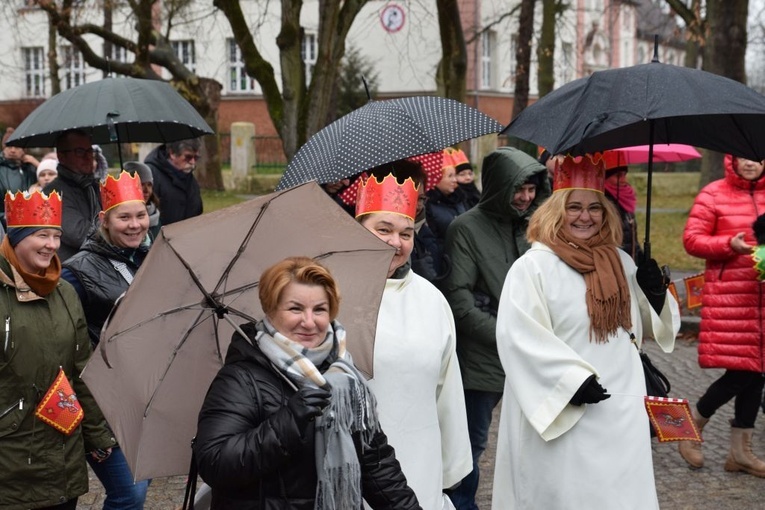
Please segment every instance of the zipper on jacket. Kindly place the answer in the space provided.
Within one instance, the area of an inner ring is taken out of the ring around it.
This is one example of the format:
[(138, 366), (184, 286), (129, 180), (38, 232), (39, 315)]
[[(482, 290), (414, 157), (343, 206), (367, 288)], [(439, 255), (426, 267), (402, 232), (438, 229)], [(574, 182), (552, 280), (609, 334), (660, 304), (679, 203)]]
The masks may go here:
[(17, 402), (13, 404), (8, 408), (1, 413), (0, 414), (0, 418), (2, 418), (9, 414), (11, 412), (12, 412), (17, 406), (19, 410), (23, 410), (24, 402), (24, 397), (21, 397)]

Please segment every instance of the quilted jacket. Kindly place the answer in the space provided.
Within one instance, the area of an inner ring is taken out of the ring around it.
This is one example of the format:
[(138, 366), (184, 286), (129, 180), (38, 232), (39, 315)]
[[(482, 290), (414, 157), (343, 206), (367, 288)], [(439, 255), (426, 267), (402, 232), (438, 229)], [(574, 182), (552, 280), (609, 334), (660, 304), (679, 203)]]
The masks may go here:
[(761, 372), (765, 371), (765, 351), (763, 347), (763, 334), (765, 303), (764, 284), (757, 280), (751, 255), (735, 254), (730, 245), (731, 238), (741, 232), (745, 232), (745, 243), (756, 245), (752, 225), (758, 215), (765, 213), (765, 175), (756, 181), (745, 180), (734, 171), (734, 158), (728, 154), (725, 159), (725, 177), (704, 187), (695, 200), (685, 228), (683, 240), (685, 249), (689, 254), (706, 260), (702, 298), (702, 315), (699, 338), (699, 365), (704, 368), (720, 368)]

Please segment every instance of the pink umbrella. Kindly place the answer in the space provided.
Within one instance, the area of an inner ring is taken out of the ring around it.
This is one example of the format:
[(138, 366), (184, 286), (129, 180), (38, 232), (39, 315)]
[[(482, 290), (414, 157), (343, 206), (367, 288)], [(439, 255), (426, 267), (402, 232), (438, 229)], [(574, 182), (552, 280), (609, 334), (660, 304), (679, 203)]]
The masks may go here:
[[(604, 155), (606, 162), (606, 169), (622, 166), (647, 163), (649, 162), (649, 145), (641, 145), (614, 149), (604, 151)], [(701, 154), (693, 147), (688, 145), (674, 144), (653, 144), (653, 162), (680, 162), (700, 158)]]

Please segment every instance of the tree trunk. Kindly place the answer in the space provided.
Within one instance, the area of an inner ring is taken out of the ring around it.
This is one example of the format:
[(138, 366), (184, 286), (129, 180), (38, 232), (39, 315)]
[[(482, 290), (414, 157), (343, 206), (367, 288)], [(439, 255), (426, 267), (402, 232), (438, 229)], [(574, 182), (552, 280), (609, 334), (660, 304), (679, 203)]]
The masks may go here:
[(58, 94), (61, 90), (61, 84), (59, 74), (59, 66), (57, 58), (57, 50), (58, 46), (57, 37), (58, 35), (56, 26), (52, 21), (51, 13), (46, 13), (48, 17), (48, 47), (47, 58), (49, 70), (49, 77), (51, 81), (51, 96)]
[(222, 88), (221, 84), (214, 80), (200, 77), (198, 86), (199, 96), (204, 99), (198, 110), (215, 134), (210, 136), (206, 136), (202, 138), (203, 143), (202, 158), (195, 173), (198, 181), (202, 188), (221, 191), (225, 190), (222, 173), (214, 169), (221, 169), (220, 148), (217, 120)]
[(439, 96), (465, 102), (467, 82), (467, 49), (457, 0), (436, 0), (438, 15), (439, 29), (442, 48), (442, 57), (437, 70), (437, 83)]
[(289, 159), (297, 150), (300, 145), (300, 137), (298, 133), (305, 130), (305, 118), (300, 116), (303, 98), (306, 94), (304, 63), (301, 54), (301, 41), (303, 33), (300, 23), (301, 0), (281, 0), (281, 29), (276, 41), (279, 49), (282, 85), (283, 110), (282, 125), (280, 132), (285, 153)]
[(555, 34), (555, 26), (558, 0), (542, 0), (543, 7), (542, 24), (537, 51), (538, 69), (538, 81), (539, 97), (542, 97), (554, 89), (554, 70)]
[[(533, 32), (534, 10), (536, 0), (522, 0), (519, 18), (519, 26), (517, 38), (516, 57), (516, 66), (515, 89), (513, 106), (512, 119), (516, 117), (528, 106), (529, 94), (531, 43)], [(516, 147), (529, 153), (536, 153), (536, 145), (522, 140), (514, 140), (513, 143)]]
[[(703, 69), (746, 84), (745, 59), (747, 40), (747, 30), (748, 0), (707, 0), (707, 13), (706, 17), (709, 28), (709, 35), (704, 53)], [(704, 151), (704, 157), (702, 161), (700, 183), (701, 187), (724, 176), (723, 159), (723, 154), (711, 151)]]
[(513, 119), (523, 110), (528, 106), (530, 70), (531, 42), (533, 33), (534, 9), (536, 0), (522, 0), (519, 18), (519, 25), (516, 50), (516, 65), (515, 94), (512, 116)]

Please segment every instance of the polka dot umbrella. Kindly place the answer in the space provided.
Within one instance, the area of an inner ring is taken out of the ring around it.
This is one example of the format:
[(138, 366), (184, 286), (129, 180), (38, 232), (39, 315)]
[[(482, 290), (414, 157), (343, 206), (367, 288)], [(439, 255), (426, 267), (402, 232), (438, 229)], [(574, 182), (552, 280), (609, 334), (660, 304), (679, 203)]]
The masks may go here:
[(281, 190), (312, 180), (321, 184), (334, 182), (357, 175), (364, 170), (386, 163), (413, 156), (440, 151), (446, 147), (476, 137), (499, 132), (503, 126), (497, 121), (474, 108), (455, 100), (431, 96), (416, 96), (389, 100), (372, 101), (335, 121), (312, 136), (294, 155), (276, 189)]

